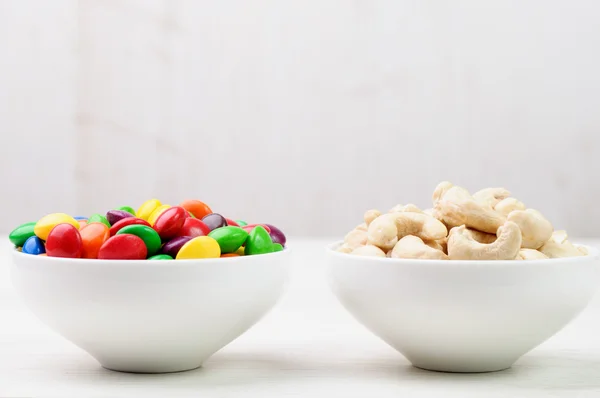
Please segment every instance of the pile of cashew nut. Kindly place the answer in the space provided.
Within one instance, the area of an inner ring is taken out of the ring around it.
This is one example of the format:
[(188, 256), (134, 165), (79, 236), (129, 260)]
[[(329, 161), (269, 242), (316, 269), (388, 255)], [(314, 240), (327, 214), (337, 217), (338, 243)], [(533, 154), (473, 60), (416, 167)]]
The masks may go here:
[(552, 225), (539, 211), (527, 208), (523, 203), (511, 196), (510, 192), (503, 188), (486, 188), (471, 195), (466, 189), (443, 181), (436, 188), (433, 194), (433, 208), (422, 210), (412, 204), (395, 206), (387, 213), (383, 214), (377, 210), (368, 210), (364, 215), (364, 222), (348, 233), (338, 251), (355, 255), (415, 259), (458, 260), (530, 260), (588, 255), (584, 247), (575, 247), (569, 240), (565, 231), (555, 231)]

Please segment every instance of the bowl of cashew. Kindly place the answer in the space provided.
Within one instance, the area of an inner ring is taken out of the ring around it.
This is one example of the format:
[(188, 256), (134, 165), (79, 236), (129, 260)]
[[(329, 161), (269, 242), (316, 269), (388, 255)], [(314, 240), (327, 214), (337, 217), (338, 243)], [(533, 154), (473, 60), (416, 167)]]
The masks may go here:
[(414, 205), (396, 206), (384, 214), (376, 210), (368, 210), (364, 215), (364, 222), (348, 233), (343, 241), (328, 246), (328, 268), (330, 287), (341, 303), (359, 322), (402, 354), (416, 367), (429, 370), (451, 372), (486, 372), (507, 369), (522, 356), (555, 334), (576, 317), (588, 304), (597, 288), (600, 275), (600, 252), (595, 248), (571, 243), (565, 231), (555, 231), (553, 225), (538, 211), (528, 208), (502, 188), (487, 188), (472, 195), (465, 189), (443, 181), (434, 191), (432, 209), (421, 210)]

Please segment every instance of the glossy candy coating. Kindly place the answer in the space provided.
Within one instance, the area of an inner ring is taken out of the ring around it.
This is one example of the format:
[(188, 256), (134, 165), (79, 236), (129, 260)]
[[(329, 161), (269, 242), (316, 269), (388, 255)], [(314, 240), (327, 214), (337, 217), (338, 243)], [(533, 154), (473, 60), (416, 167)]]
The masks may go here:
[(239, 227), (240, 225), (236, 222), (235, 221), (228, 218), (226, 218), (227, 225), (230, 226), (234, 226)]
[(81, 258), (97, 259), (100, 248), (110, 237), (110, 232), (108, 227), (105, 224), (96, 222), (85, 225), (80, 231), (82, 242), (82, 249)]
[(273, 243), (273, 252), (278, 252), (283, 250), (283, 246), (281, 244), (277, 243)]
[(36, 236), (43, 240), (46, 240), (51, 230), (58, 224), (67, 223), (72, 225), (78, 229), (80, 226), (79, 222), (72, 217), (64, 213), (54, 213), (43, 217), (37, 222), (34, 228), (34, 232)]
[(88, 218), (89, 217), (79, 216), (75, 216), (74, 219), (79, 221), (82, 220), (87, 220)]
[(196, 237), (190, 240), (183, 245), (177, 254), (176, 260), (210, 258), (219, 258), (221, 254), (220, 247), (216, 240), (207, 236), (199, 236), (201, 237)]
[(78, 228), (70, 224), (65, 223), (56, 225), (49, 234), (46, 243), (46, 254), (50, 257), (75, 258), (80, 258), (82, 253), (83, 247), (82, 238), (78, 229)]
[(88, 221), (87, 219), (85, 220), (77, 220), (79, 224), (79, 229), (83, 228), (84, 226), (88, 225)]
[(131, 218), (126, 218), (119, 221), (110, 227), (110, 235), (113, 236), (122, 228), (129, 225), (144, 225), (150, 227), (150, 224), (145, 220), (135, 217), (129, 217)]
[(135, 213), (136, 217), (140, 218), (144, 220), (147, 220), (155, 209), (162, 205), (162, 203), (157, 199), (150, 199), (142, 204), (137, 210)]
[(156, 231), (152, 228), (148, 226), (144, 225), (130, 225), (122, 228), (117, 232), (115, 236), (122, 234), (129, 234), (137, 236), (141, 238), (144, 242), (146, 246), (147, 250), (147, 255), (151, 256), (155, 254), (160, 248), (162, 243), (160, 237)]
[(115, 210), (120, 210), (125, 211), (135, 216), (136, 214), (136, 210), (129, 206), (122, 206), (120, 207), (119, 207)]
[(113, 225), (119, 221), (126, 218), (134, 217), (134, 215), (133, 214), (126, 211), (120, 210), (111, 210), (107, 212), (106, 216), (107, 220), (111, 226)]
[(32, 236), (26, 240), (26, 241), (23, 245), (22, 249), (22, 253), (36, 255), (40, 254), (45, 253), (45, 248), (43, 243), (41, 239), (36, 236)]
[(110, 229), (111, 225), (105, 216), (101, 215), (102, 214), (95, 213), (90, 216), (88, 220), (88, 224), (95, 222), (99, 222), (105, 224), (108, 228), (109, 226)]
[(273, 252), (273, 244), (271, 238), (269, 234), (263, 226), (257, 226), (250, 232), (245, 244), (245, 255), (251, 255), (264, 254)]
[(227, 222), (225, 218), (221, 215), (217, 213), (212, 213), (202, 218), (202, 221), (209, 227), (211, 231), (221, 227), (227, 226)]
[(269, 224), (265, 224), (262, 226), (266, 226), (270, 229), (269, 233), (273, 242), (274, 243), (278, 243), (282, 245), (280, 246), (285, 246), (286, 242), (286, 237), (285, 235), (280, 229), (273, 225)]
[(169, 239), (178, 235), (186, 220), (189, 216), (188, 212), (183, 208), (179, 206), (174, 206), (165, 210), (157, 217), (153, 227), (162, 239)]
[(36, 222), (29, 222), (20, 225), (12, 231), (9, 235), (9, 240), (16, 246), (23, 246), (24, 244), (30, 237), (35, 236), (34, 229)]
[(196, 218), (189, 217), (184, 220), (183, 225), (178, 234), (180, 236), (191, 236), (189, 237), (206, 236), (211, 232), (209, 227), (200, 220)]
[(242, 227), (243, 226), (249, 225), (248, 224), (248, 223), (242, 220), (235, 220), (235, 221), (238, 225)]
[(240, 256), (244, 256), (245, 254), (245, 247), (243, 246), (241, 247), (237, 250), (236, 250), (235, 254), (238, 254)]
[(232, 253), (239, 249), (244, 243), (249, 236), (248, 232), (247, 232), (240, 228), (235, 226), (226, 226), (214, 230), (210, 232), (208, 236), (211, 237), (217, 241), (220, 247), (222, 253)]
[(113, 236), (106, 241), (101, 247), (98, 254), (98, 258), (109, 260), (113, 259), (118, 260), (118, 259), (125, 260), (136, 260), (145, 259), (147, 255), (147, 251), (146, 246), (143, 240), (137, 236), (129, 234), (122, 234)]
[(234, 253), (225, 253), (220, 256), (221, 258), (230, 257), (238, 257), (241, 255)]
[(207, 215), (212, 213), (211, 208), (203, 202), (196, 200), (185, 200), (179, 205), (192, 213), (195, 218), (202, 219)]
[(177, 254), (183, 245), (193, 238), (189, 236), (181, 236), (172, 239), (165, 243), (161, 249), (161, 253), (169, 255), (174, 258), (178, 255)]
[(170, 255), (164, 254), (159, 254), (152, 256), (147, 259), (149, 260), (173, 260), (173, 259)]
[(162, 205), (155, 209), (149, 217), (148, 220), (151, 226), (155, 226), (154, 225), (158, 217), (165, 211), (171, 207), (170, 205), (164, 204), (166, 205)]
[(260, 225), (261, 226), (269, 233), (271, 232), (270, 227), (267, 226), (263, 224), (249, 224), (241, 227), (248, 232), (251, 232), (255, 227)]

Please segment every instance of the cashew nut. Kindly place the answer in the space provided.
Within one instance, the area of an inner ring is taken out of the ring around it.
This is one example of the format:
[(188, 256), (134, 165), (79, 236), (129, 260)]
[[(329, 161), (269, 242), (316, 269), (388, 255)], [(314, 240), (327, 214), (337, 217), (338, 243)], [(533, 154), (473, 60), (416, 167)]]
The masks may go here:
[(507, 220), (515, 223), (520, 227), (522, 234), (522, 248), (538, 249), (551, 238), (553, 231), (553, 226), (541, 213), (533, 209), (529, 209), (527, 210), (517, 210), (513, 211), (508, 215)]
[(531, 260), (544, 259), (548, 259), (549, 257), (537, 250), (524, 248), (520, 250), (518, 254), (516, 259), (519, 260)]
[(373, 209), (372, 210), (368, 210), (364, 215), (365, 226), (368, 227), (369, 224), (375, 219), (381, 215), (381, 213), (379, 210)]
[(538, 250), (543, 253), (550, 258), (572, 257), (581, 256), (587, 255), (586, 250), (582, 251), (580, 250), (569, 241), (566, 232), (562, 230), (553, 232), (552, 237)]
[(402, 212), (408, 212), (423, 213), (423, 212), (420, 208), (413, 204), (410, 204), (404, 205), (399, 204), (390, 209), (389, 213)]
[(453, 228), (450, 232), (448, 240), (448, 255), (451, 260), (514, 260), (516, 257), (521, 247), (521, 232), (518, 225), (512, 222), (508, 221), (497, 230), (497, 238), (493, 243), (487, 244), (480, 243), (473, 239), (467, 231), (464, 225)]
[(367, 224), (365, 223), (364, 223), (357, 225), (355, 228), (355, 230), (365, 231), (366, 232), (368, 228)]
[(473, 194), (473, 199), (484, 206), (491, 208), (495, 208), (493, 207), (502, 200), (507, 198), (510, 196), (510, 192), (503, 188), (485, 188)]
[(495, 205), (494, 210), (503, 215), (506, 216), (511, 212), (515, 210), (525, 210), (526, 206), (521, 202), (514, 198), (510, 197), (502, 200)]
[(448, 190), (455, 186), (451, 183), (447, 181), (443, 181), (437, 185), (434, 191), (432, 196), (432, 200), (434, 207), (441, 200)]
[(438, 241), (434, 240), (435, 241), (424, 241), (425, 244), (430, 247), (434, 249), (438, 250), (442, 252), (445, 252), (444, 248)]
[(367, 244), (367, 232), (359, 229), (355, 229), (347, 234), (344, 239), (344, 245), (352, 249), (354, 249), (358, 247), (363, 246)]
[(500, 226), (504, 224), (505, 218), (490, 208), (480, 204), (470, 196), (467, 190), (457, 186), (454, 186), (446, 191), (442, 198), (437, 203), (435, 207), (444, 223), (450, 227), (454, 227), (463, 225), (481, 231), (495, 234)]
[(345, 243), (341, 245), (336, 251), (343, 253), (347, 253), (347, 254), (351, 253), (354, 249), (346, 244)]
[(438, 220), (433, 217), (422, 213), (402, 212), (400, 213), (391, 213), (390, 215), (395, 219), (397, 230), (397, 237), (400, 239), (408, 235), (414, 235), (426, 240), (435, 240), (444, 238), (447, 234), (447, 228)]
[(466, 232), (471, 238), (480, 243), (487, 244), (494, 242), (497, 238), (496, 234), (492, 234), (468, 228), (467, 227)]
[(384, 251), (377, 247), (372, 245), (366, 245), (357, 248), (352, 251), (351, 254), (355, 255), (364, 256), (385, 257), (386, 257), (386, 255)]
[(448, 259), (447, 255), (441, 251), (431, 247), (425, 243), (421, 238), (412, 235), (408, 235), (399, 240), (394, 247), (392, 251), (392, 258), (421, 259), (431, 259), (444, 260)]
[(394, 215), (399, 213), (395, 213), (391, 214), (386, 214), (378, 217), (370, 223), (367, 233), (367, 242), (372, 245), (374, 245), (384, 250), (392, 249), (398, 241), (398, 231)]

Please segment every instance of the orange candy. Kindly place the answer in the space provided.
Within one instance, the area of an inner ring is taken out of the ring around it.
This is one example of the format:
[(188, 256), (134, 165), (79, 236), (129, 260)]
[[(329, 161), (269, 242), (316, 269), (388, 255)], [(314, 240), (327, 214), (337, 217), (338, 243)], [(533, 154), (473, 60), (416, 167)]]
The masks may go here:
[(221, 255), (222, 259), (224, 257), (239, 257), (239, 254), (235, 253), (225, 253), (227, 254), (223, 254)]
[(213, 213), (209, 206), (202, 202), (198, 200), (185, 200), (179, 205), (182, 207), (188, 211), (188, 212), (192, 213), (194, 217), (200, 220), (207, 215)]
[(86, 220), (78, 220), (78, 222), (80, 225), (79, 229), (81, 230), (82, 228), (88, 224), (88, 221)]
[(105, 241), (109, 239), (110, 235), (109, 227), (102, 223), (96, 222), (88, 224), (80, 230), (80, 232), (83, 244), (82, 258), (87, 258), (94, 259), (98, 258), (98, 252)]

